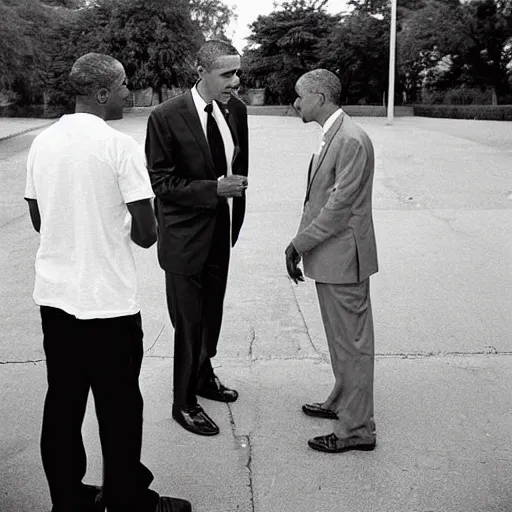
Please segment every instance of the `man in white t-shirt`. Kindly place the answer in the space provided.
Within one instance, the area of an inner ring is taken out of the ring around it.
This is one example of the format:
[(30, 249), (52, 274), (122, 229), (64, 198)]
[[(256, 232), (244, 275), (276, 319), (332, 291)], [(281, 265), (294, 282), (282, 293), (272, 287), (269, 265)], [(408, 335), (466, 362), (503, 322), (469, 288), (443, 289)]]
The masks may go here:
[[(41, 235), (40, 246), (36, 256), (34, 300), (40, 306), (47, 367), (48, 387), (45, 404), (41, 440), (42, 461), (49, 485), (54, 511), (101, 512), (107, 507), (110, 512), (189, 512), (191, 508), (188, 501), (160, 496), (148, 488), (154, 476), (140, 461), (142, 437), (143, 404), (138, 381), (143, 352), (140, 308), (137, 299), (137, 277), (131, 242), (147, 249), (156, 242), (156, 229), (151, 203), (153, 195), (142, 149), (133, 138), (111, 128), (105, 121), (122, 117), (122, 107), (128, 92), (124, 68), (118, 61), (108, 55), (89, 53), (76, 60), (69, 77), (77, 96), (75, 114), (65, 116), (36, 137), (29, 152), (25, 198), (28, 202), (33, 226)], [(82, 484), (86, 469), (86, 459), (81, 430), (90, 388), (93, 392), (102, 448), (104, 469), (103, 489)]]

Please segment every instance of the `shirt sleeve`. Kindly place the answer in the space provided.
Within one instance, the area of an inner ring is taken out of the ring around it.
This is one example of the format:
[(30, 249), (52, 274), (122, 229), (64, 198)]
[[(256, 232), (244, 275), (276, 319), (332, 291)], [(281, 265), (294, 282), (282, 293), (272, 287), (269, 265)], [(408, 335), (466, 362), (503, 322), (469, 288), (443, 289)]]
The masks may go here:
[(119, 153), (118, 181), (122, 196), (125, 203), (135, 202), (140, 200), (153, 198), (154, 196), (146, 164), (145, 154), (141, 146), (132, 137), (128, 137), (122, 141), (121, 149)]
[(26, 199), (32, 199), (36, 200), (37, 198), (34, 180), (33, 168), (35, 151), (35, 144), (33, 143), (29, 151), (27, 160), (26, 173), (26, 183), (24, 197)]

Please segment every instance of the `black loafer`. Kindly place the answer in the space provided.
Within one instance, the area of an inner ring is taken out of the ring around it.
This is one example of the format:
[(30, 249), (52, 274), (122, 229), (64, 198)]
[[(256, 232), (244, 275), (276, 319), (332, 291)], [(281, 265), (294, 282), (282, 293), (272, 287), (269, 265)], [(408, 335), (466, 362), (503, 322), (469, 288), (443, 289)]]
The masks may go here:
[(316, 437), (308, 441), (308, 445), (315, 450), (330, 453), (340, 453), (352, 450), (371, 451), (375, 449), (376, 443), (375, 439), (354, 437), (343, 439), (338, 437), (333, 433), (328, 435)]
[(82, 484), (80, 488), (80, 510), (93, 512), (104, 512), (105, 508), (105, 504), (103, 498), (102, 487), (85, 484)]
[(209, 416), (205, 412), (199, 404), (194, 406), (180, 409), (173, 406), (172, 413), (173, 419), (179, 423), (182, 427), (191, 432), (199, 435), (208, 436), (212, 436), (219, 433), (219, 428)]
[(190, 502), (182, 499), (163, 496), (160, 496), (157, 505), (155, 512), (191, 512), (192, 510)]
[(312, 403), (310, 404), (306, 404), (302, 406), (302, 410), (306, 415), (314, 417), (330, 419), (338, 419), (337, 414), (333, 411), (329, 409), (323, 408), (320, 403)]
[(78, 503), (70, 507), (70, 503), (54, 504), (52, 508), (52, 512), (58, 512), (71, 510), (75, 510), (78, 512), (104, 512), (106, 506), (103, 498), (102, 487), (85, 484), (80, 484), (78, 491)]
[(235, 402), (238, 397), (238, 392), (235, 390), (229, 389), (222, 384), (217, 376), (214, 375), (211, 379), (208, 380), (205, 384), (198, 388), (196, 394), (200, 396), (211, 400), (223, 402)]

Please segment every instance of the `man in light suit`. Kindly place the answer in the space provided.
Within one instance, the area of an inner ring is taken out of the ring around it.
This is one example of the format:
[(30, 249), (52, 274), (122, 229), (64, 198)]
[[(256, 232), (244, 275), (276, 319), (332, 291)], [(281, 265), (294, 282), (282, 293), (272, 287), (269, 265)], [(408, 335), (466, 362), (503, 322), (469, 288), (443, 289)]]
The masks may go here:
[(297, 234), (286, 250), (287, 272), (295, 283), (304, 279), (298, 264), (303, 259), (304, 274), (315, 281), (320, 308), (328, 343), (335, 380), (334, 386), (328, 398), (320, 403), (305, 404), (302, 409), (306, 415), (334, 420), (334, 433), (308, 440), (309, 447), (319, 451), (335, 453), (351, 450), (374, 450), (376, 440), (373, 413), (374, 334), (370, 297), (369, 277), (378, 271), (376, 246), (372, 216), (372, 189), (374, 170), (374, 150), (368, 135), (345, 114), (339, 106), (342, 85), (336, 75), (324, 69), (317, 69), (304, 74), (296, 83), (297, 98), (294, 105), (304, 123), (315, 121), (323, 127), (323, 139), (309, 166), (308, 182), (303, 214)]
[(231, 402), (237, 399), (238, 393), (222, 384), (213, 371), (211, 360), (215, 355), (221, 326), (231, 245), (236, 243), (244, 219), (248, 166), (248, 135), (246, 106), (232, 93), (240, 84), (238, 76), (240, 57), (237, 50), (229, 43), (213, 40), (205, 43), (198, 52), (197, 60), (198, 82), (192, 89), (157, 106), (149, 118), (146, 139), (146, 153), (151, 181), (155, 197), (155, 211), (158, 228), (158, 256), (160, 265), (165, 271), (168, 309), (174, 329), (174, 382), (172, 416), (182, 427), (195, 434), (209, 436), (218, 434), (218, 427), (197, 402), (197, 395), (213, 400)]

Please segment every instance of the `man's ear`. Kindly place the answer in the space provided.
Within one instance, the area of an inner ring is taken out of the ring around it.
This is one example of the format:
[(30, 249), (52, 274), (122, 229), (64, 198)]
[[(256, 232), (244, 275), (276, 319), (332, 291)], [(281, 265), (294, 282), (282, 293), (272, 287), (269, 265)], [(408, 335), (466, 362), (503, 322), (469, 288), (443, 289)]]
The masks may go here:
[(108, 89), (104, 88), (100, 88), (96, 93), (96, 97), (97, 101), (101, 104), (103, 104), (107, 103), (109, 95), (109, 93)]
[(198, 76), (202, 79), (207, 71), (205, 67), (201, 65), (198, 65), (196, 69), (197, 71)]
[(325, 94), (321, 93), (319, 93), (320, 97), (319, 103), (321, 107), (322, 106), (325, 105), (326, 101), (326, 99)]

